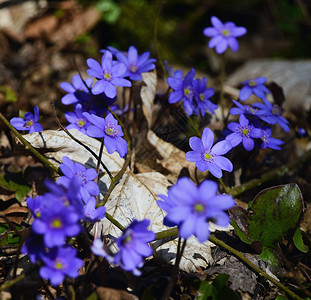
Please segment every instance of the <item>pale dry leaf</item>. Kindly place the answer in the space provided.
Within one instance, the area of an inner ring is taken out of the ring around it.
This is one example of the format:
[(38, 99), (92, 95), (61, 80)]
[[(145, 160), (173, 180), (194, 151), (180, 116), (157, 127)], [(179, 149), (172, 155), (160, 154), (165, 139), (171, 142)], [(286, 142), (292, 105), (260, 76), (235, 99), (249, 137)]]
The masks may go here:
[(154, 101), (156, 95), (157, 79), (157, 74), (155, 70), (151, 72), (142, 73), (142, 80), (146, 83), (141, 88), (140, 94), (142, 102), (142, 109), (148, 123), (148, 127), (151, 128), (153, 119), (153, 115)]
[[(166, 214), (157, 206), (158, 194), (167, 194), (167, 190), (170, 184), (166, 177), (158, 172), (154, 172), (135, 174), (127, 170), (120, 180), (116, 185), (108, 200), (106, 207), (108, 212), (126, 228), (134, 218), (140, 220), (147, 218), (151, 221), (150, 229), (156, 232), (162, 231), (168, 229), (163, 224), (163, 218)], [(79, 144), (71, 139), (65, 132), (49, 130), (38, 133), (34, 133), (23, 136), (36, 148), (42, 148), (46, 151), (46, 157), (53, 163), (57, 162), (60, 163), (63, 156), (67, 156), (77, 162), (91, 166), (95, 164), (95, 158)], [(180, 264), (181, 269), (188, 272), (195, 272), (208, 266), (212, 262), (211, 251), (210, 247), (214, 244), (209, 242), (199, 243), (196, 238), (190, 238), (183, 257)], [(155, 256), (167, 262), (173, 262), (175, 258), (177, 242), (175, 238), (168, 241), (161, 240), (153, 243), (153, 248), (155, 251)], [(120, 236), (121, 231), (105, 218), (99, 222), (98, 230), (104, 236), (113, 240)], [(109, 155), (104, 148), (103, 160), (112, 173), (119, 171), (123, 164), (123, 159), (116, 153)], [(100, 142), (83, 134), (73, 128), (70, 132), (84, 144), (89, 146), (97, 154), (100, 147)], [(110, 183), (110, 178), (106, 175), (100, 178), (99, 186), (103, 195)], [(220, 230), (230, 230), (231, 227), (226, 228), (216, 227), (211, 223), (211, 231)]]
[[(170, 180), (176, 181), (182, 169), (183, 168), (187, 168), (192, 179), (195, 179), (195, 164), (186, 160), (185, 156), (185, 152), (176, 147), (172, 144), (165, 141), (160, 138), (150, 129), (147, 134), (147, 139), (150, 144), (155, 148), (157, 152), (161, 155), (162, 159), (157, 159), (157, 163), (159, 163), (166, 169), (170, 172)], [(198, 172), (197, 176), (199, 180), (203, 180), (206, 176), (207, 172)]]

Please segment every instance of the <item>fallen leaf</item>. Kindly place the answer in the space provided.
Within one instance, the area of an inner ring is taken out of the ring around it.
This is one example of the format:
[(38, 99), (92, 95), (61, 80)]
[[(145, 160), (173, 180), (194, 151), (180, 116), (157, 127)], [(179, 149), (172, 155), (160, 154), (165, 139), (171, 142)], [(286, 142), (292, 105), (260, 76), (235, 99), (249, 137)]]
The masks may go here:
[[(140, 220), (147, 218), (151, 221), (150, 229), (156, 232), (162, 231), (168, 228), (162, 224), (165, 213), (157, 206), (158, 194), (167, 194), (167, 189), (170, 184), (166, 177), (160, 173), (156, 172), (134, 174), (127, 170), (118, 183), (117, 183), (106, 204), (107, 211), (126, 228), (134, 218)], [(51, 162), (59, 164), (63, 156), (67, 156), (76, 161), (94, 167), (96, 161), (94, 157), (80, 145), (69, 137), (65, 132), (49, 130), (38, 133), (29, 134), (24, 136), (34, 147), (44, 151), (46, 156)], [(213, 244), (208, 241), (202, 244), (198, 242), (196, 238), (190, 237), (179, 267), (188, 272), (196, 272), (202, 268), (206, 268), (212, 261), (211, 252), (211, 247)], [(153, 243), (152, 246), (155, 251), (155, 256), (167, 262), (173, 262), (175, 258), (177, 242), (173, 237), (170, 241), (164, 240), (160, 240)], [(102, 159), (113, 175), (120, 170), (123, 164), (123, 158), (122, 160), (116, 152), (110, 156), (104, 148)], [(99, 222), (98, 230), (106, 237), (113, 240), (120, 236), (121, 231), (105, 218)], [(95, 153), (99, 153), (100, 143), (95, 139), (87, 136), (74, 129), (69, 131), (84, 144), (90, 147)], [(102, 194), (104, 195), (110, 183), (110, 179), (106, 173), (99, 179), (99, 186)], [(232, 227), (225, 228), (210, 224), (210, 231), (221, 230), (230, 230)]]

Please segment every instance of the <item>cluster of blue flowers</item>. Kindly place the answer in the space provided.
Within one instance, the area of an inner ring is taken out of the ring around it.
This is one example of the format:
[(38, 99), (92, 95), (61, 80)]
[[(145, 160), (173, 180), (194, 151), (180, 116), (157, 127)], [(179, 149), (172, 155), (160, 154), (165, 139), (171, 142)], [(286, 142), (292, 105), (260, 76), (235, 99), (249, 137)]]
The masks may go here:
[(194, 78), (195, 74), (195, 70), (193, 68), (183, 77), (182, 71), (178, 70), (174, 72), (168, 68), (168, 73), (170, 77), (168, 77), (167, 81), (169, 85), (173, 90), (170, 94), (168, 99), (169, 103), (176, 103), (182, 101), (186, 113), (190, 116), (193, 114), (204, 116), (207, 111), (213, 114), (218, 107), (217, 105), (213, 103), (210, 99), (214, 94), (214, 88), (207, 88), (207, 79), (203, 76), (202, 80)]
[(52, 285), (57, 285), (61, 284), (66, 276), (74, 278), (79, 275), (78, 271), (83, 265), (83, 261), (77, 257), (77, 250), (68, 244), (68, 239), (79, 235), (83, 229), (81, 222), (95, 222), (105, 217), (106, 207), (95, 208), (96, 200), (93, 196), (99, 194), (98, 187), (93, 180), (96, 173), (94, 169), (88, 169), (87, 171), (83, 165), (71, 161), (68, 157), (63, 157), (63, 163), (60, 167), (65, 176), (60, 177), (57, 183), (47, 180), (45, 182), (46, 188), (50, 191), (34, 198), (27, 197), (27, 204), (32, 213), (34, 220), (32, 226), (32, 233), (25, 243), (22, 250), (29, 255), (31, 261), (34, 263), (41, 260), (40, 276), (45, 279), (49, 279)]
[[(34, 198), (26, 198), (34, 219), (31, 234), (23, 246), (23, 252), (28, 254), (33, 263), (41, 261), (40, 276), (45, 279), (49, 279), (52, 285), (60, 285), (67, 275), (72, 278), (78, 277), (83, 262), (69, 242), (71, 238), (75, 237), (83, 231), (83, 224), (97, 222), (105, 217), (106, 208), (102, 206), (97, 208), (97, 198), (101, 192), (95, 180), (98, 175), (94, 169), (88, 168), (64, 156), (60, 168), (63, 174), (56, 183), (48, 180), (44, 183), (49, 192)], [(117, 151), (122, 158), (128, 153), (127, 143), (123, 138), (124, 134), (122, 128), (108, 108), (117, 113), (123, 113), (125, 108), (121, 109), (113, 103), (117, 100), (117, 87), (132, 87), (132, 81), (142, 80), (142, 73), (155, 69), (155, 59), (149, 58), (149, 51), (139, 55), (135, 46), (130, 46), (127, 52), (122, 52), (112, 47), (101, 51), (103, 55), (100, 63), (91, 58), (87, 60), (89, 78), (83, 79), (78, 75), (73, 75), (72, 82), (61, 82), (60, 87), (68, 93), (60, 99), (64, 105), (73, 105), (75, 110), (64, 114), (70, 124), (65, 128), (74, 128), (91, 137), (102, 138), (109, 155)], [(257, 142), (262, 149), (269, 148), (279, 150), (283, 142), (272, 137), (272, 125), (278, 124), (288, 133), (290, 124), (281, 114), (281, 109), (276, 104), (272, 105), (266, 98), (270, 92), (265, 85), (266, 81), (265, 76), (244, 81), (239, 96), (240, 101), (245, 101), (253, 94), (262, 100), (249, 106), (233, 100), (235, 107), (231, 108), (230, 115), (239, 115), (239, 122), (228, 123), (229, 134), (221, 141), (214, 143), (214, 133), (207, 126), (203, 131), (201, 138), (191, 136), (189, 143), (192, 150), (186, 153), (186, 159), (194, 163), (199, 171), (203, 172), (207, 170), (215, 177), (222, 178), (222, 170), (230, 172), (234, 169), (231, 161), (225, 156), (232, 148), (242, 144), (247, 151), (251, 151)], [(165, 226), (177, 226), (181, 238), (186, 239), (193, 235), (201, 242), (206, 241), (210, 236), (209, 221), (221, 226), (227, 226), (231, 223), (226, 210), (236, 205), (231, 195), (218, 194), (218, 186), (214, 181), (204, 180), (198, 187), (190, 178), (181, 178), (171, 187), (166, 195), (159, 195), (158, 206), (167, 213), (163, 221)], [(94, 239), (91, 249), (94, 254), (105, 258), (110, 263), (118, 265), (123, 269), (138, 275), (146, 257), (152, 256), (153, 250), (149, 244), (156, 238), (155, 233), (149, 230), (150, 220), (139, 221), (135, 219), (114, 242), (118, 249), (116, 253), (98, 237)], [(214, 89), (207, 86), (207, 78), (197, 79), (193, 68), (184, 76), (182, 71), (168, 67), (166, 62), (168, 77), (167, 82), (172, 90), (168, 99), (169, 104), (182, 101), (186, 114), (190, 116), (194, 114), (203, 116), (208, 112), (214, 114), (218, 106), (210, 100), (214, 93)], [(211, 37), (208, 46), (215, 49), (218, 54), (222, 54), (229, 48), (238, 52), (239, 46), (236, 38), (244, 35), (247, 30), (243, 27), (238, 27), (232, 22), (223, 23), (216, 17), (211, 17), (212, 27), (205, 28), (203, 32), (205, 36)], [(31, 133), (44, 130), (39, 122), (39, 110), (36, 105), (33, 113), (26, 113), (24, 118), (13, 118), (10, 122), (17, 130), (26, 130)]]

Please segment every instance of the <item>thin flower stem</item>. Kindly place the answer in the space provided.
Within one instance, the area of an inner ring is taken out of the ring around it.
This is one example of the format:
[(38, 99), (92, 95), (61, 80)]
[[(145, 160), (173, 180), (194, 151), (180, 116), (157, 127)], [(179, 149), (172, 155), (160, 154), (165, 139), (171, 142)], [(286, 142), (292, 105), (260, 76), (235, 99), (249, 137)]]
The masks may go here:
[(243, 257), (242, 253), (236, 250), (214, 236), (210, 236), (209, 239), (211, 242), (217, 245), (222, 247), (227, 250), (238, 258), (245, 263), (261, 276), (273, 283), (275, 285), (282, 290), (289, 296), (293, 299), (301, 300), (304, 299), (300, 297), (290, 290), (284, 285), (274, 278), (270, 276), (265, 272), (250, 261), (244, 256)]
[[(101, 158), (98, 157), (92, 149), (91, 149), (86, 145), (72, 135), (60, 122), (55, 109), (54, 105), (51, 107), (53, 107), (58, 125), (59, 125), (64, 132), (72, 139), (76, 142), (83, 147), (95, 157), (98, 162), (100, 162), (101, 165), (107, 173), (111, 180), (113, 177), (111, 173), (104, 163), (102, 162)], [(97, 165), (98, 167), (98, 164)], [(98, 171), (97, 172), (98, 174)]]
[(96, 207), (104, 206), (107, 202), (109, 197), (115, 186), (119, 180), (125, 172), (130, 162), (131, 157), (130, 154), (130, 150), (129, 152), (121, 170), (118, 172), (116, 176), (114, 176), (111, 182), (108, 190), (104, 197), (104, 198)]
[[(99, 152), (97, 165), (96, 167), (96, 171), (97, 175), (99, 173), (99, 169), (102, 156), (104, 145), (104, 138), (102, 138), (101, 145)], [(96, 180), (98, 178), (97, 176)], [(112, 179), (111, 176), (110, 178)]]
[(247, 191), (252, 189), (253, 188), (261, 186), (262, 184), (271, 180), (275, 178), (281, 177), (293, 170), (296, 169), (301, 166), (307, 161), (311, 159), (311, 150), (308, 150), (302, 155), (296, 159), (289, 163), (280, 167), (263, 174), (260, 178), (253, 179), (245, 183), (238, 186), (236, 186), (228, 190), (227, 193), (231, 194), (234, 197), (236, 197)]
[(179, 264), (183, 254), (186, 244), (187, 240), (185, 239), (181, 247), (181, 239), (179, 236), (178, 241), (178, 243), (176, 257), (175, 264), (171, 275), (170, 280), (162, 296), (162, 300), (167, 300), (170, 295), (176, 280), (177, 275), (179, 268)]
[(28, 150), (45, 165), (52, 170), (60, 175), (61, 173), (59, 169), (54, 165), (46, 158), (40, 153), (23, 137), (10, 123), (3, 115), (4, 114), (0, 113), (0, 118), (3, 123), (12, 131), (25, 146), (25, 149)]
[(20, 275), (14, 279), (13, 279), (9, 281), (4, 282), (0, 287), (0, 292), (3, 291), (4, 291), (9, 289), (22, 280), (26, 277), (26, 274), (24, 273)]
[(229, 194), (227, 193), (230, 193), (230, 189), (225, 185), (222, 179), (223, 178), (219, 178), (219, 181), (225, 192), (225, 193)]
[(224, 91), (225, 73), (225, 57), (223, 53), (221, 56), (221, 62), (220, 79), (220, 95), (219, 100), (220, 98), (219, 106), (223, 108), (222, 111), (222, 117), (223, 121), (225, 119), (224, 110), (225, 105), (224, 104)]

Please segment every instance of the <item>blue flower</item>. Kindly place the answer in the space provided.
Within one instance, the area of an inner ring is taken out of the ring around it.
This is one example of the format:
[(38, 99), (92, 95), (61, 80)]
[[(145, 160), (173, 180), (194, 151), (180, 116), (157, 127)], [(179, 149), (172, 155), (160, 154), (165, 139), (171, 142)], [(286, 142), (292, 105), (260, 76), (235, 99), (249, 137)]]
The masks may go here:
[(87, 222), (95, 222), (100, 220), (104, 218), (105, 217), (106, 209), (104, 206), (102, 206), (96, 209), (96, 201), (95, 197), (91, 197), (87, 202), (84, 208), (84, 216), (85, 216), (84, 220)]
[(89, 76), (97, 78), (98, 80), (92, 88), (92, 94), (97, 95), (103, 93), (109, 98), (113, 98), (117, 95), (116, 86), (125, 87), (130, 87), (132, 83), (128, 80), (123, 78), (126, 74), (127, 68), (125, 64), (112, 61), (112, 53), (107, 50), (104, 53), (101, 61), (101, 65), (95, 60), (90, 58), (87, 61), (88, 66), (91, 68), (86, 71)]
[(263, 134), (261, 138), (262, 143), (261, 144), (261, 148), (263, 149), (270, 148), (276, 150), (281, 150), (280, 144), (281, 146), (284, 142), (282, 140), (274, 138), (272, 138), (272, 130), (271, 128), (267, 128), (262, 130)]
[(152, 255), (153, 251), (151, 247), (147, 244), (155, 239), (155, 233), (147, 229), (150, 224), (149, 220), (146, 219), (141, 221), (133, 220), (131, 224), (125, 229), (123, 233), (116, 241), (119, 251), (115, 256), (114, 261), (117, 264), (124, 270), (133, 272), (134, 275), (141, 275), (137, 268), (141, 267), (143, 264), (143, 257), (147, 257)]
[(258, 128), (255, 128), (253, 125), (249, 124), (249, 121), (242, 113), (239, 118), (239, 123), (236, 122), (232, 122), (228, 124), (228, 129), (234, 132), (230, 134), (226, 137), (226, 140), (230, 142), (233, 148), (234, 147), (238, 145), (242, 142), (244, 147), (247, 151), (251, 151), (254, 147), (254, 138), (261, 138), (263, 134), (262, 130)]
[(164, 62), (164, 66), (167, 73), (168, 77), (175, 77), (181, 79), (183, 76), (183, 72), (180, 70), (178, 70), (174, 71), (173, 67), (172, 67), (168, 65), (168, 61), (166, 59)]
[(32, 228), (35, 233), (44, 235), (44, 242), (46, 246), (50, 248), (56, 246), (60, 246), (64, 244), (66, 237), (71, 237), (75, 236), (79, 234), (81, 229), (79, 222), (80, 218), (75, 209), (71, 206), (66, 206), (60, 201), (54, 201), (47, 207), (43, 207), (41, 210), (41, 214), (40, 218), (35, 218), (35, 219), (32, 225)]
[(76, 278), (79, 274), (78, 270), (83, 266), (83, 261), (76, 257), (77, 251), (76, 249), (69, 246), (63, 247), (55, 247), (51, 249), (43, 255), (42, 254), (42, 259), (45, 265), (41, 267), (39, 272), (40, 276), (44, 279), (49, 279), (53, 286), (57, 286), (61, 284), (67, 275), (72, 278)]
[(24, 118), (21, 118), (15, 117), (10, 120), (11, 125), (17, 129), (18, 130), (22, 130), (29, 131), (29, 133), (38, 132), (43, 131), (43, 127), (40, 123), (36, 123), (39, 121), (39, 110), (38, 106), (34, 106), (34, 114), (30, 113), (32, 112), (27, 112), (24, 116)]
[(111, 154), (115, 151), (117, 151), (121, 157), (124, 157), (128, 150), (126, 141), (122, 137), (124, 134), (120, 125), (118, 125), (118, 121), (114, 118), (112, 114), (110, 113), (104, 118), (99, 117), (93, 114), (83, 113), (83, 114), (93, 125), (89, 126), (87, 130), (87, 134), (92, 137), (96, 137), (100, 138), (104, 137), (104, 144), (107, 149), (108, 153)]
[(289, 123), (285, 118), (281, 116), (282, 112), (282, 110), (277, 104), (273, 104), (273, 105), (266, 99), (261, 99), (265, 102), (263, 103), (256, 103), (252, 106), (259, 108), (258, 114), (257, 114), (260, 119), (268, 123), (269, 124), (279, 124), (281, 127), (285, 132), (289, 132)]
[(239, 115), (243, 114), (249, 116), (247, 117), (254, 116), (252, 117), (257, 116), (258, 108), (257, 108), (253, 106), (247, 105), (243, 105), (238, 102), (234, 100), (232, 100), (237, 107), (232, 107), (229, 112), (232, 115)]
[(195, 235), (200, 242), (204, 242), (208, 239), (210, 234), (209, 227), (209, 220), (220, 226), (227, 226), (231, 223), (228, 215), (223, 211), (233, 207), (235, 203), (232, 196), (224, 194), (219, 195), (217, 194), (218, 186), (215, 182), (208, 180), (203, 181), (199, 187), (194, 184), (191, 179), (185, 177), (178, 180), (176, 184), (169, 189), (168, 196), (162, 195), (158, 196), (162, 199), (157, 202), (160, 208), (167, 212), (166, 218), (166, 226), (168, 222), (173, 226), (178, 225), (179, 236), (185, 239), (189, 238), (191, 235)]
[(263, 84), (267, 81), (266, 77), (259, 77), (255, 79), (250, 79), (243, 82), (241, 83), (244, 85), (241, 89), (239, 95), (240, 100), (244, 101), (245, 100), (246, 100), (253, 94), (262, 99), (266, 99), (266, 94), (269, 94), (270, 92), (266, 86)]
[(127, 67), (127, 71), (124, 76), (128, 76), (130, 79), (135, 81), (142, 80), (142, 78), (141, 74), (152, 70), (155, 69), (155, 65), (153, 63), (157, 60), (155, 59), (149, 59), (150, 52), (145, 52), (141, 55), (139, 57), (137, 50), (134, 46), (130, 46), (128, 50), (128, 53), (125, 54), (112, 47), (108, 47), (109, 50), (115, 55), (119, 62), (124, 63)]
[(222, 170), (230, 172), (233, 170), (233, 166), (230, 160), (222, 155), (227, 153), (232, 148), (231, 144), (227, 141), (221, 141), (217, 143), (212, 147), (214, 140), (214, 135), (211, 129), (207, 127), (203, 130), (202, 139), (200, 139), (197, 137), (191, 137), (189, 140), (190, 147), (194, 150), (186, 153), (186, 159), (191, 162), (195, 162), (195, 164), (199, 171), (203, 172), (209, 170), (211, 174), (218, 178), (222, 178)]
[(211, 18), (211, 22), (214, 27), (208, 27), (204, 29), (203, 34), (208, 37), (212, 37), (208, 44), (208, 48), (216, 48), (216, 52), (219, 54), (223, 53), (227, 50), (228, 46), (234, 51), (238, 51), (239, 47), (236, 37), (239, 37), (243, 35), (247, 32), (245, 27), (238, 27), (232, 22), (227, 22), (223, 24), (217, 17), (213, 16)]
[(83, 133), (87, 135), (87, 129), (90, 124), (91, 124), (83, 115), (84, 110), (82, 108), (81, 104), (77, 104), (75, 107), (75, 111), (73, 112), (65, 112), (65, 117), (70, 124), (66, 126), (66, 129), (76, 129)]
[(81, 179), (80, 190), (80, 194), (82, 199), (87, 202), (91, 196), (99, 196), (99, 188), (97, 184), (93, 180), (97, 177), (97, 173), (95, 169), (91, 168), (87, 169), (82, 164), (72, 161), (69, 157), (64, 156), (62, 160), (63, 162), (59, 167), (65, 176), (58, 177), (57, 183), (62, 185), (68, 189), (71, 182), (74, 177), (78, 177)]
[(218, 107), (219, 106), (210, 101), (210, 96), (211, 98), (214, 94), (214, 89), (212, 88), (207, 88), (207, 79), (203, 76), (202, 81), (199, 79), (194, 79), (193, 82), (193, 87), (195, 94), (195, 98), (196, 102), (195, 107), (195, 112), (198, 116), (200, 113), (203, 117), (205, 115), (206, 111), (208, 111), (213, 114), (215, 114), (215, 111)]
[(185, 111), (189, 116), (193, 114), (194, 108), (193, 102), (194, 92), (193, 83), (193, 79), (195, 75), (195, 70), (192, 68), (186, 75), (184, 78), (179, 78), (179, 76), (169, 77), (167, 81), (169, 85), (173, 90), (170, 94), (168, 99), (169, 103), (175, 103), (181, 101), (183, 101), (183, 103)]
[(89, 103), (92, 97), (92, 94), (90, 94), (89, 89), (92, 89), (91, 88), (93, 81), (91, 78), (86, 78), (83, 82), (80, 76), (81, 75), (75, 74), (72, 78), (72, 84), (68, 82), (62, 82), (59, 86), (69, 94), (64, 95), (61, 100), (64, 105), (68, 105), (76, 103)]

